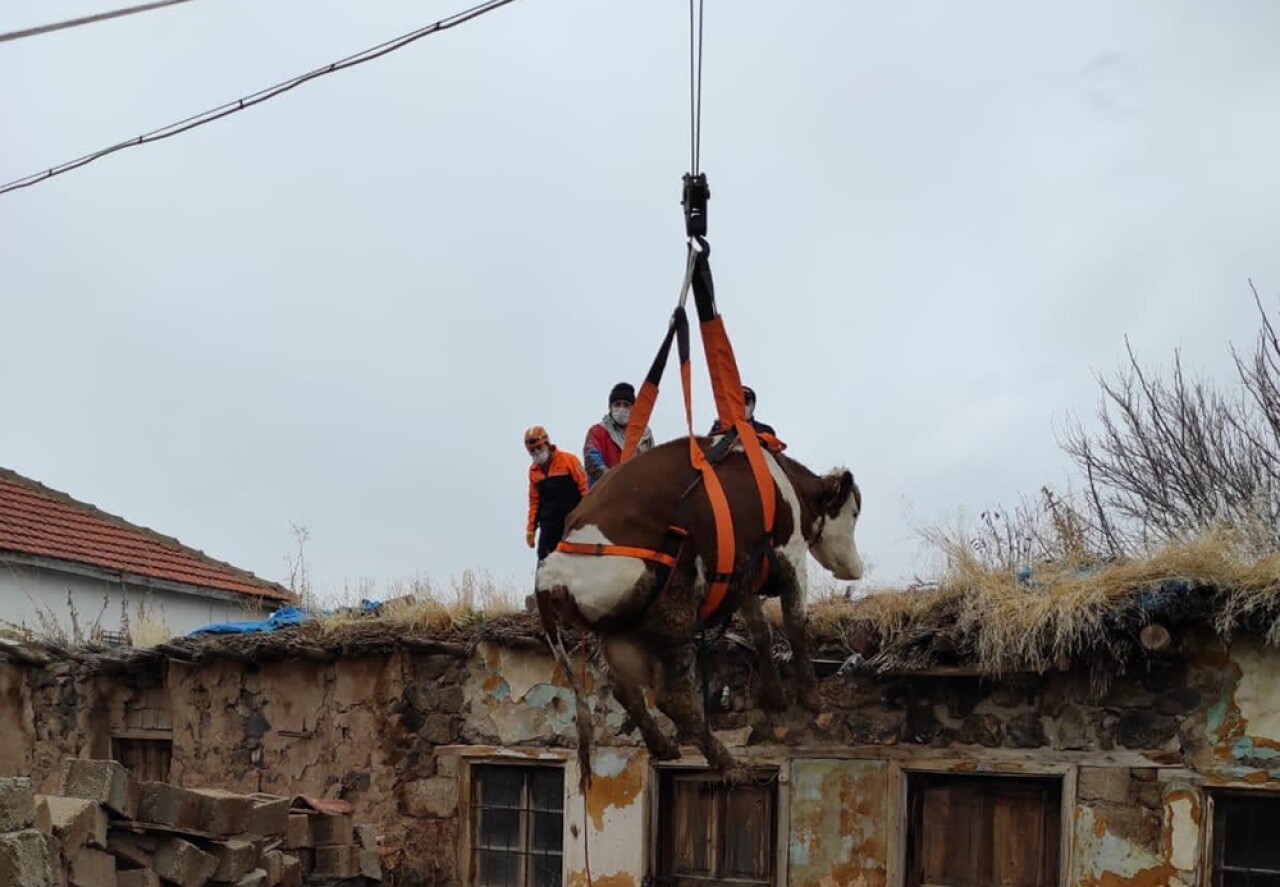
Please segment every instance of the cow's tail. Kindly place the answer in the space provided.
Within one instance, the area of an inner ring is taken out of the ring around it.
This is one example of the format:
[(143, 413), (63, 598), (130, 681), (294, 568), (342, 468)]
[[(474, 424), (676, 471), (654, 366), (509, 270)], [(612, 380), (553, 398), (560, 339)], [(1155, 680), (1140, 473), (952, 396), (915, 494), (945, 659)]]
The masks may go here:
[(577, 752), (579, 771), (579, 787), (584, 799), (591, 783), (591, 764), (592, 720), (586, 701), (585, 686), (573, 669), (571, 660), (566, 650), (550, 600), (550, 591), (537, 589), (535, 595), (541, 623), (553, 656), (564, 671), (574, 695), (575, 703), (575, 718), (577, 734)]
[(588, 810), (587, 795), (591, 782), (591, 717), (585, 701), (585, 669), (586, 661), (584, 657), (584, 680), (580, 682), (574, 672), (560, 632), (550, 600), (550, 591), (535, 588), (535, 597), (542, 626), (553, 655), (564, 671), (574, 694), (575, 702), (575, 719), (578, 738), (577, 742), (579, 775), (579, 787), (583, 802), (584, 815), (582, 832), (584, 855), (584, 864), (587, 887), (592, 887), (588, 834), (590, 826)]

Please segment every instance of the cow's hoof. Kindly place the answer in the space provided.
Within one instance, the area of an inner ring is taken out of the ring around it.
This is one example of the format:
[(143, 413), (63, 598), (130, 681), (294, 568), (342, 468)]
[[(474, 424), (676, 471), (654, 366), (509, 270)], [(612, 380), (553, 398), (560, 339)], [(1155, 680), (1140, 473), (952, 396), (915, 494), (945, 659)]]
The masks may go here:
[(679, 759), (681, 756), (678, 745), (668, 740), (665, 740), (649, 750), (652, 759), (660, 761), (667, 761)]
[(774, 685), (766, 685), (761, 688), (761, 705), (765, 710), (773, 712), (785, 712), (789, 706), (789, 701), (781, 685)]

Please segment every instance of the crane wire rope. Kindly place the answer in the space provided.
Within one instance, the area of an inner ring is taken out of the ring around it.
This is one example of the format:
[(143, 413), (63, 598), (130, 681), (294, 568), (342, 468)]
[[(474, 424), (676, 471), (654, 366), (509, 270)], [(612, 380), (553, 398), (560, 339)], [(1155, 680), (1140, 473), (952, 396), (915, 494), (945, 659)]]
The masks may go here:
[(700, 170), (700, 145), (701, 127), (704, 0), (689, 0), (690, 24), (690, 105), (691, 173), (696, 175)]

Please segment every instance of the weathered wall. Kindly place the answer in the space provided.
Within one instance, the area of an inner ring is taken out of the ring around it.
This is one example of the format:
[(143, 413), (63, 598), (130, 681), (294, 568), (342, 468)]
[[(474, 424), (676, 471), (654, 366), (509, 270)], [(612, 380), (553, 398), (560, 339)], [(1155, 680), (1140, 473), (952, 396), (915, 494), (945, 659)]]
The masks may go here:
[(260, 617), (262, 610), (248, 598), (228, 594), (223, 597), (182, 593), (169, 589), (149, 588), (93, 577), (6, 562), (0, 573), (0, 626), (7, 624), (39, 633), (50, 633), (52, 626), (69, 638), (74, 636), (71, 608), (81, 630), (86, 633), (94, 623), (104, 631), (122, 632), (131, 625), (137, 627), (141, 614), (163, 622), (174, 636), (180, 636), (209, 623)]
[[(172, 780), (188, 785), (343, 797), (400, 849), (406, 883), (457, 884), (469, 763), (504, 756), (550, 758), (565, 763), (566, 884), (585, 884), (584, 829), (596, 885), (638, 887), (648, 870), (647, 836), (654, 769), (625, 715), (594, 670), (586, 676), (597, 739), (591, 792), (580, 797), (574, 753), (574, 703), (566, 682), (544, 651), (481, 643), (469, 658), (394, 648), (358, 656), (255, 662), (220, 657), (192, 665), (176, 662), (130, 675), (87, 677), (66, 663), (36, 669), (0, 663), (0, 774), (31, 774), (45, 791), (54, 790), (63, 756), (104, 753), (113, 732), (172, 731)], [(904, 773), (913, 769), (1069, 774), (1064, 826), (1071, 838), (1067, 883), (1081, 887), (1198, 886), (1208, 786), (1280, 787), (1280, 652), (1253, 644), (1239, 643), (1228, 654), (1213, 642), (1188, 642), (1186, 658), (1168, 657), (1119, 680), (1097, 699), (1084, 675), (1064, 674), (990, 682), (968, 677), (831, 677), (822, 682), (828, 713), (818, 719), (797, 710), (773, 717), (752, 707), (750, 656), (738, 650), (723, 653), (710, 676), (714, 726), (738, 753), (781, 766), (788, 833), (782, 837), (787, 883), (801, 887), (894, 887), (901, 875), (902, 835), (897, 833)]]
[(897, 809), (890, 804), (891, 795), (888, 764), (884, 761), (828, 760), (793, 760), (790, 777), (790, 834), (788, 844), (789, 883), (795, 887), (884, 887), (887, 878), (889, 825)]

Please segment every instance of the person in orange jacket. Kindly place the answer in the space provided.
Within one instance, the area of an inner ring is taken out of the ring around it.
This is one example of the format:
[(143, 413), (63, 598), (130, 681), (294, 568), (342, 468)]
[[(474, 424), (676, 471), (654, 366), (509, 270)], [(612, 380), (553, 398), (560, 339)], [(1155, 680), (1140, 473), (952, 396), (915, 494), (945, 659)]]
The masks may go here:
[(555, 549), (563, 534), (565, 518), (588, 492), (587, 478), (580, 460), (572, 452), (561, 450), (550, 443), (546, 430), (541, 426), (534, 426), (526, 430), (524, 438), (526, 448), (533, 461), (529, 469), (528, 505), (526, 529), (526, 543), (531, 549), (535, 545), (535, 527), (538, 531), (537, 556), (539, 562)]

